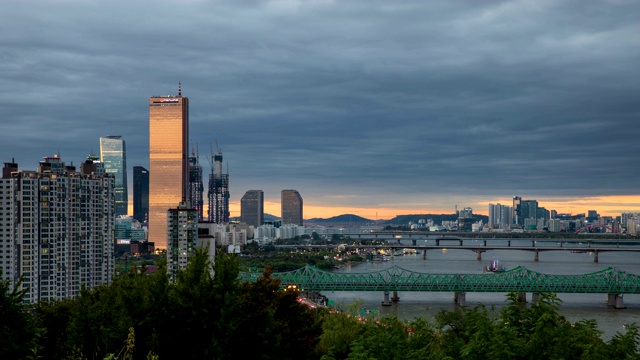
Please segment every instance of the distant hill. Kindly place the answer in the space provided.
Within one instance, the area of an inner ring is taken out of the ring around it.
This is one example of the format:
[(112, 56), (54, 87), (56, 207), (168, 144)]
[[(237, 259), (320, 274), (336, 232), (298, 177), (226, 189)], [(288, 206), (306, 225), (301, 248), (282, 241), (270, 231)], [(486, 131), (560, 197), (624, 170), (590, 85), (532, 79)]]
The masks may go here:
[(357, 215), (351, 214), (345, 214), (327, 218), (314, 218), (305, 220), (305, 223), (313, 223), (317, 224), (328, 223), (346, 223), (357, 224), (359, 223), (364, 224), (368, 223), (372, 223), (375, 221), (365, 218), (361, 217)]

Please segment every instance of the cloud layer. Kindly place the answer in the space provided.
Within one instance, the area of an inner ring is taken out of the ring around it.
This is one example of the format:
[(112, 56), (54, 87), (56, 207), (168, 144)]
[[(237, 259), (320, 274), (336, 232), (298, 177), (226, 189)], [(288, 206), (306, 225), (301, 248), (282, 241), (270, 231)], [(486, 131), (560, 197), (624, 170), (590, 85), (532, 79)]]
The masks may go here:
[(218, 141), (230, 169), (232, 198), (237, 201), (247, 189), (264, 189), (266, 197), (278, 202), (280, 189), (298, 188), (308, 205), (344, 207), (422, 209), (467, 206), (518, 195), (528, 198), (581, 197), (638, 194), (640, 139), (640, 75), (640, 4), (623, 1), (531, 1), (478, 2), (294, 1), (239, 2), (235, 1), (150, 2), (10, 1), (0, 15), (0, 114), (0, 152), (4, 162), (15, 158), (22, 168), (35, 168), (40, 158), (59, 151), (66, 162), (80, 163), (90, 152), (99, 153), (98, 137), (121, 134), (127, 143), (129, 165), (148, 165), (148, 96), (176, 94), (178, 80), (183, 83), (183, 94), (190, 98), (191, 141), (206, 168), (211, 145)]

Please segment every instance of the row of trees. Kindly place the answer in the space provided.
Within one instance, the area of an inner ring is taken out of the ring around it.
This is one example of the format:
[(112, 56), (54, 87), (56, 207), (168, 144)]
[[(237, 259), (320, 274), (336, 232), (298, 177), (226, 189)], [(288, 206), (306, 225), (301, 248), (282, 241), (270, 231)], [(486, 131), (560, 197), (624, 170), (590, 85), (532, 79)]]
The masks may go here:
[(311, 309), (299, 302), (297, 292), (280, 290), (279, 281), (271, 277), (268, 269), (255, 283), (240, 283), (238, 257), (220, 253), (213, 266), (208, 262), (206, 254), (198, 252), (174, 284), (169, 283), (165, 268), (160, 264), (158, 273), (148, 275), (130, 273), (121, 277), (108, 286), (83, 291), (78, 298), (28, 307), (22, 303), (21, 292), (9, 289), (6, 282), (0, 282), (0, 359), (235, 359), (488, 359), (640, 359), (639, 349), (640, 335), (636, 326), (631, 323), (624, 334), (616, 334), (610, 341), (604, 341), (594, 321), (569, 322), (558, 312), (559, 300), (553, 294), (544, 294), (539, 301), (527, 307), (517, 303), (514, 293), (508, 296), (508, 303), (497, 316), (483, 307), (441, 312), (432, 323), (421, 318), (408, 322), (392, 318), (359, 318), (355, 311), (333, 312), (326, 309)]

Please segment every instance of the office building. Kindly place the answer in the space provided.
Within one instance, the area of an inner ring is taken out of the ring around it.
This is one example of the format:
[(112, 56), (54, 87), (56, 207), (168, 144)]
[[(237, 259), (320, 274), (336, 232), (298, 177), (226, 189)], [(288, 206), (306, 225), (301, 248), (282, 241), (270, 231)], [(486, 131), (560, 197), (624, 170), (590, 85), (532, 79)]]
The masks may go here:
[(244, 195), (241, 200), (241, 221), (249, 225), (252, 225), (257, 228), (262, 225), (264, 221), (264, 194), (262, 190), (248, 190)]
[(113, 175), (115, 180), (115, 196), (116, 216), (124, 215), (128, 215), (128, 188), (127, 175), (126, 152), (126, 146), (125, 141), (121, 139), (121, 136), (107, 136), (100, 138), (100, 160), (104, 167), (105, 172)]
[(188, 162), (188, 139), (189, 101), (187, 97), (183, 97), (179, 88), (178, 96), (154, 96), (149, 99), (149, 189), (148, 240), (154, 243), (156, 248), (166, 249), (167, 245), (167, 210), (176, 208), (180, 203), (188, 200), (189, 167)]
[(303, 200), (301, 196), (297, 190), (282, 190), (281, 195), (281, 213), (282, 225), (293, 224), (303, 226)]
[(197, 210), (199, 221), (205, 221), (203, 214), (203, 190), (204, 192), (203, 184), (203, 171), (202, 167), (199, 163), (199, 156), (192, 152), (192, 156), (189, 159), (189, 206)]
[(2, 280), (7, 281), (11, 289), (19, 283), (18, 290), (25, 290), (23, 301), (32, 303), (43, 300), (58, 300), (77, 297), (83, 287), (91, 289), (111, 282), (114, 269), (114, 231), (115, 211), (114, 192), (115, 182), (112, 174), (99, 174), (90, 170), (96, 166), (91, 159), (86, 160), (78, 173), (74, 166), (66, 166), (59, 155), (44, 157), (36, 171), (19, 170), (16, 162), (5, 163), (0, 181), (0, 214), (4, 214), (0, 219), (0, 265)]
[(208, 193), (208, 220), (213, 223), (220, 224), (227, 224), (229, 221), (230, 210), (229, 212), (229, 201), (230, 197), (229, 186), (229, 178), (228, 169), (226, 174), (222, 174), (222, 164), (223, 158), (222, 151), (218, 148), (218, 153), (213, 155), (212, 158), (213, 165), (209, 180)]
[(167, 268), (171, 281), (175, 281), (178, 271), (185, 269), (189, 260), (192, 256), (197, 244), (198, 234), (198, 215), (196, 209), (188, 207), (186, 203), (182, 202), (175, 208), (168, 209), (166, 213), (167, 219), (166, 239), (167, 249)]
[(149, 171), (141, 166), (133, 166), (133, 218), (142, 224), (147, 224), (147, 220), (149, 209)]
[(514, 224), (521, 224), (519, 211), (522, 198), (519, 196), (515, 196), (513, 197), (512, 208), (513, 213), (512, 216), (512, 220)]

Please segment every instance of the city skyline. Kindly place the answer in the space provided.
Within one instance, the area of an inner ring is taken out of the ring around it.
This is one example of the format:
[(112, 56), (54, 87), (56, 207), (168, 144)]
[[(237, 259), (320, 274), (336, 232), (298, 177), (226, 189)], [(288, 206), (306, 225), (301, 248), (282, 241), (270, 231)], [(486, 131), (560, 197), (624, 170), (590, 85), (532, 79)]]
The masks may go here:
[[(96, 139), (107, 134), (121, 134), (127, 143), (128, 175), (135, 165), (150, 169), (147, 98), (153, 94), (175, 94), (179, 80), (191, 101), (189, 145), (206, 149), (217, 140), (230, 167), (230, 217), (240, 216), (240, 199), (247, 189), (263, 189), (266, 213), (279, 214), (281, 189), (295, 188), (304, 194), (306, 219), (351, 213), (368, 218), (387, 219), (403, 213), (453, 213), (455, 205), (474, 208), (474, 213), (487, 214), (488, 204), (510, 204), (514, 195), (536, 200), (547, 209), (576, 214), (594, 210), (609, 216), (640, 210), (640, 190), (636, 183), (640, 171), (634, 165), (640, 152), (637, 97), (640, 81), (633, 76), (640, 61), (640, 44), (634, 41), (640, 28), (640, 4), (622, 1), (587, 2), (517, 1), (435, 3), (410, 1), (394, 4), (355, 1), (307, 3), (268, 1), (250, 5), (227, 1), (191, 1), (178, 9), (168, 1), (92, 4), (71, 0), (63, 4), (36, 0), (37, 7), (15, 1), (0, 14), (0, 51), (7, 55), (0, 73), (4, 85), (0, 102), (4, 121), (0, 133), (0, 154), (19, 163), (32, 163), (53, 148), (76, 165), (96, 150)], [(129, 175), (129, 202), (131, 207), (132, 180)], [(203, 161), (203, 174), (209, 173), (209, 164)]]

